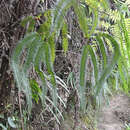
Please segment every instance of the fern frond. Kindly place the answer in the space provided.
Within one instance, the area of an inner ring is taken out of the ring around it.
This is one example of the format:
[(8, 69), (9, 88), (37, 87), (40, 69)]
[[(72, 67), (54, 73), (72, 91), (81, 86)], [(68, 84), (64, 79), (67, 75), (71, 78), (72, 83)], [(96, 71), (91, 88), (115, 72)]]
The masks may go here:
[(115, 39), (119, 41), (120, 45), (121, 55), (118, 67), (119, 74), (120, 74), (121, 83), (123, 86), (125, 92), (128, 93), (129, 86), (128, 88), (129, 83), (128, 83), (129, 81), (128, 76), (129, 78), (130, 62), (130, 35), (129, 37), (130, 32), (129, 27), (130, 23), (129, 18), (127, 19), (126, 20), (122, 14), (121, 15), (121, 20), (117, 23), (119, 24), (114, 25), (113, 28), (112, 32), (114, 35)]
[[(51, 77), (50, 81), (53, 86), (52, 87), (52, 97), (55, 104), (56, 106), (57, 99), (56, 84), (55, 75), (53, 69), (52, 60), (52, 56), (51, 49), (49, 43), (45, 43), (44, 41), (41, 41), (41, 39), (38, 33), (30, 33), (22, 40), (19, 43), (15, 49), (15, 50), (12, 57), (12, 68), (14, 72), (14, 74), (19, 90), (19, 91), (23, 91), (25, 93), (27, 100), (29, 111), (31, 111), (32, 101), (32, 95), (29, 80), (28, 70), (31, 66), (31, 64), (34, 65), (35, 69), (39, 76), (42, 82), (42, 96), (41, 94), (42, 99), (41, 99), (43, 104), (45, 104), (45, 98), (47, 91), (47, 87), (44, 74), (40, 71), (41, 67), (40, 66), (41, 62), (45, 64), (48, 71), (48, 73)], [(22, 52), (26, 47), (27, 55), (26, 59), (25, 61), (21, 67), (20, 69), (20, 59)], [(55, 48), (54, 49), (55, 51)]]
[[(96, 37), (98, 44), (100, 48), (100, 52), (103, 58), (103, 68), (101, 72), (99, 72), (99, 68), (98, 67), (99, 65), (97, 59), (96, 61), (96, 56), (91, 46), (89, 45), (85, 45), (83, 49), (82, 54), (80, 68), (80, 86), (79, 90), (80, 98), (81, 108), (84, 112), (85, 110), (85, 105), (86, 107), (85, 100), (85, 92), (84, 94), (86, 87), (86, 79), (85, 81), (86, 73), (85, 74), (86, 67), (86, 62), (88, 58), (89, 54), (90, 55), (93, 67), (94, 74), (95, 80), (95, 86), (93, 86), (93, 90), (94, 94), (93, 96), (97, 99), (98, 99), (97, 103), (101, 101), (99, 101), (99, 96), (101, 99), (101, 94), (103, 94), (104, 86), (105, 83), (107, 78), (108, 78), (113, 68), (117, 62), (120, 56), (120, 53), (119, 46), (115, 39), (111, 36), (107, 34), (103, 33), (102, 34), (98, 34)], [(111, 63), (108, 63), (105, 49), (104, 44), (101, 38), (103, 37), (109, 40), (113, 47), (114, 48), (113, 57), (111, 61)], [(100, 74), (100, 78), (99, 76)]]
[(84, 7), (80, 6), (78, 2), (77, 4), (77, 1), (74, 1), (74, 5), (73, 3), (75, 13), (76, 13), (80, 27), (84, 33), (84, 37), (88, 38), (89, 37), (88, 34), (88, 24), (85, 12)]
[(122, 14), (121, 16), (121, 27), (123, 32), (124, 38), (126, 45), (127, 52), (129, 64), (130, 64), (130, 41), (128, 31), (125, 24), (125, 21)]
[(67, 9), (69, 9), (72, 5), (73, 1), (72, 3), (73, 0), (58, 0), (56, 4), (55, 3), (55, 7), (52, 11), (52, 21), (51, 32), (54, 32), (56, 30), (58, 33), (61, 28), (63, 23), (64, 17), (66, 14)]
[(32, 108), (32, 94), (29, 81), (27, 75), (25, 75), (24, 71), (20, 69), (19, 65), (13, 61), (12, 62), (12, 68), (14, 73), (14, 77), (16, 81), (19, 92), (23, 91), (25, 93), (28, 107), (28, 111), (30, 115), (30, 113)]
[(45, 59), (45, 52), (43, 51), (45, 47), (45, 45), (46, 43), (42, 41), (43, 42), (39, 42), (40, 45), (36, 54), (35, 61), (34, 62), (34, 66), (37, 72), (37, 69), (38, 71), (40, 67), (41, 69), (41, 63), (44, 63)]
[(106, 80), (109, 76), (113, 68), (117, 62), (120, 56), (120, 51), (119, 46), (115, 39), (111, 36), (107, 34), (104, 33), (99, 35), (101, 38), (101, 36), (105, 38), (109, 39), (114, 49), (114, 52), (113, 57), (111, 61), (111, 63), (109, 63), (103, 71), (100, 78), (98, 82), (95, 86), (96, 91), (96, 95), (99, 95), (101, 91), (102, 87)]
[(86, 63), (88, 56), (89, 50), (88, 45), (85, 45), (83, 48), (81, 60), (80, 65), (80, 85), (79, 90), (80, 98), (80, 102), (81, 110), (85, 111), (86, 105), (86, 104), (85, 97), (86, 99), (85, 94), (86, 84), (85, 83), (86, 81), (85, 76), (86, 78), (85, 73), (86, 67)]
[(109, 18), (115, 23), (118, 21), (120, 21), (121, 17), (120, 16), (120, 12), (117, 10), (108, 9), (107, 12), (109, 14)]
[[(36, 37), (36, 38), (29, 47), (28, 45), (27, 47), (28, 51), (27, 49), (27, 54), (25, 62), (23, 67), (24, 69), (24, 71), (27, 75), (27, 71), (28, 72), (31, 65), (34, 64), (34, 63), (36, 56), (37, 53), (39, 49), (40, 44), (42, 44), (40, 41), (40, 37)], [(37, 46), (35, 45), (38, 41), (39, 45), (38, 43)], [(33, 64), (31, 64), (31, 63), (32, 63)]]
[(40, 100), (41, 98), (43, 109), (46, 102), (45, 97), (47, 94), (47, 85), (45, 77), (43, 72), (38, 69), (36, 71), (38, 74), (40, 78), (42, 85), (41, 83), (42, 93), (39, 93), (40, 98)]
[(12, 56), (12, 62), (13, 60), (16, 64), (18, 62), (19, 64), (20, 60), (18, 57), (21, 55), (23, 48), (24, 50), (27, 45), (32, 43), (35, 39), (37, 35), (37, 33), (31, 33), (27, 35), (26, 38), (25, 38), (18, 43), (17, 48), (16, 47)]
[(14, 76), (16, 80), (19, 91), (24, 91), (24, 92), (26, 96), (28, 106), (28, 110), (30, 114), (30, 112), (32, 107), (32, 98), (31, 94), (32, 95), (30, 87), (30, 84), (27, 76), (24, 71), (24, 69), (21, 69), (20, 66), (20, 56), (23, 50), (26, 46), (31, 44), (36, 38), (37, 37), (37, 33), (31, 33), (27, 35), (24, 39), (20, 41), (15, 49), (13, 54), (12, 56), (11, 65), (14, 72)]
[(106, 50), (103, 42), (99, 35), (96, 36), (97, 44), (99, 45), (102, 56), (102, 60), (103, 64), (102, 62), (103, 66), (103, 69), (105, 69), (107, 64), (107, 59)]
[(49, 44), (46, 44), (45, 47), (45, 51), (44, 49), (45, 53), (45, 62), (49, 75), (50, 73), (51, 79), (50, 80), (53, 86), (52, 91), (52, 96), (55, 106), (57, 103), (57, 96), (56, 95), (57, 93), (56, 82), (54, 74), (55, 76), (54, 72), (53, 67), (51, 60), (51, 56)]
[(98, 79), (98, 74), (99, 76), (98, 70), (99, 72), (98, 64), (97, 60), (96, 55), (92, 47), (90, 45), (89, 48), (89, 53), (91, 57), (92, 62), (94, 71), (95, 82), (97, 83)]
[(94, 10), (92, 10), (93, 14), (93, 20), (91, 21), (93, 21), (91, 29), (89, 35), (90, 36), (93, 34), (97, 26), (98, 22), (98, 11)]

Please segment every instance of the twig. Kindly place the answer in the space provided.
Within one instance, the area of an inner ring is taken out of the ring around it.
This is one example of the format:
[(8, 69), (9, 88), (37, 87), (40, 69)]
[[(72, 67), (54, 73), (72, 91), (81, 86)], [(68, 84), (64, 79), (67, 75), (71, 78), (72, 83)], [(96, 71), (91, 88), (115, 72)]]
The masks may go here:
[(11, 18), (11, 15), (9, 10), (5, 3), (5, 0), (3, 0), (4, 5), (8, 13), (10, 18)]
[(22, 130), (24, 130), (24, 124), (22, 112), (21, 103), (20, 90), (18, 93), (19, 103), (19, 107), (20, 111), (21, 119)]

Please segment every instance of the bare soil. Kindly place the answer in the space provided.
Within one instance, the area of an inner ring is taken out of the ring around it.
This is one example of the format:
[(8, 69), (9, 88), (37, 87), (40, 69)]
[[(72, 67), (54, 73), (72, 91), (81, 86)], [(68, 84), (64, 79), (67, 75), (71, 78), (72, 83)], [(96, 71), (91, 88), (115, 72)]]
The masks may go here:
[(98, 121), (98, 130), (125, 130), (125, 123), (130, 123), (130, 97), (127, 96), (123, 94), (116, 94), (118, 95), (114, 95), (110, 100), (110, 104), (109, 105), (105, 105), (102, 109), (99, 114)]

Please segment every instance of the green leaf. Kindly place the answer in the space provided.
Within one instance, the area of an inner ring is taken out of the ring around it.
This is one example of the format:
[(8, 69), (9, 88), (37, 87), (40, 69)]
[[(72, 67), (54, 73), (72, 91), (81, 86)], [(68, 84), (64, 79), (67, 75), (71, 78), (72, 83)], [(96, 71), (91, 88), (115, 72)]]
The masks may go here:
[(41, 62), (45, 63), (45, 51), (44, 51), (46, 44), (45, 42), (41, 41), (41, 43), (39, 43), (40, 45), (36, 54), (35, 61), (34, 59), (34, 64), (36, 71), (40, 69), (41, 63)]
[(31, 79), (30, 82), (30, 84), (32, 92), (32, 96), (33, 98), (36, 102), (37, 104), (39, 100), (39, 94), (40, 96), (42, 92), (37, 82), (35, 81), (37, 80)]
[(74, 10), (78, 18), (78, 20), (80, 27), (84, 33), (84, 36), (87, 38), (89, 38), (88, 29), (88, 24), (86, 16), (84, 7), (78, 5), (77, 1), (75, 1), (74, 4)]
[(88, 45), (85, 45), (83, 48), (81, 60), (80, 67), (80, 86), (83, 87), (85, 86), (85, 77), (86, 63), (87, 59), (89, 50), (88, 47)]
[(89, 45), (85, 45), (83, 49), (82, 54), (80, 68), (80, 89), (79, 87), (80, 96), (81, 110), (83, 110), (85, 113), (86, 103), (86, 99), (85, 95), (86, 87), (86, 78), (85, 80), (86, 76), (85, 76), (86, 74), (86, 62), (88, 57), (88, 53), (91, 57), (92, 63), (93, 63), (94, 73), (95, 81), (98, 82), (98, 70), (96, 57), (94, 52), (91, 46)]
[(57, 99), (56, 92), (57, 94), (56, 86), (56, 82), (54, 74), (55, 76), (54, 72), (53, 67), (51, 60), (51, 50), (49, 44), (46, 44), (45, 49), (45, 62), (49, 75), (50, 73), (51, 79), (52, 80), (50, 80), (53, 86), (52, 91), (52, 96), (55, 106), (57, 103)]
[[(118, 64), (118, 68), (121, 80), (121, 81), (123, 85), (123, 89), (127, 94), (129, 90), (129, 86), (128, 86), (126, 78), (124, 72), (123, 73), (124, 68), (124, 64), (123, 63), (122, 64), (123, 60), (124, 59), (120, 58), (120, 62)], [(128, 77), (128, 74), (127, 75)]]
[(19, 65), (18, 64), (12, 61), (12, 66), (14, 74), (14, 77), (16, 80), (17, 85), (19, 92), (24, 91), (24, 92), (26, 96), (28, 106), (28, 110), (29, 114), (30, 114), (32, 106), (32, 98), (31, 91), (29, 83), (27, 76), (27, 74), (26, 76), (22, 69), (20, 72)]
[[(130, 63), (130, 41), (128, 31), (127, 31), (124, 19), (123, 15), (121, 15), (121, 25), (123, 33), (126, 46), (127, 53), (128, 57), (129, 65)], [(130, 33), (130, 32), (129, 31), (129, 33)]]
[(117, 62), (120, 56), (120, 51), (119, 46), (115, 39), (111, 36), (107, 34), (103, 33), (98, 35), (101, 37), (104, 37), (110, 40), (111, 43), (114, 49), (114, 52), (113, 57), (111, 61), (112, 62), (108, 64), (106, 68), (105, 68), (101, 74), (101, 76), (98, 82), (95, 86), (96, 92), (96, 93), (94, 94), (99, 95), (104, 84), (106, 80), (109, 76), (113, 68)]
[(40, 47), (42, 43), (41, 44), (40, 38), (38, 35), (31, 44), (32, 45), (27, 46), (27, 51), (26, 49), (27, 53), (27, 54), (25, 62), (23, 66), (24, 71), (27, 75), (27, 71), (28, 72), (32, 62), (33, 65), (36, 57), (37, 52), (38, 54), (39, 47)]
[(35, 32), (28, 34), (27, 34), (25, 38), (19, 41), (16, 47), (13, 52), (14, 52), (12, 56), (12, 61), (13, 61), (18, 64), (19, 64), (20, 60), (19, 58), (21, 54), (23, 49), (25, 49), (26, 46), (32, 43), (35, 39), (37, 35), (37, 33), (33, 33)]
[(31, 114), (32, 104), (32, 94), (30, 86), (29, 79), (26, 74), (22, 71), (23, 72), (19, 73), (21, 75), (22, 87), (23, 89), (21, 90), (25, 93), (27, 102), (28, 109), (28, 113)]
[(62, 29), (62, 36), (63, 40), (62, 47), (64, 51), (65, 54), (65, 56), (68, 49), (68, 44), (67, 31), (68, 33), (67, 28), (67, 24), (64, 22)]
[(50, 44), (51, 54), (51, 62), (54, 63), (55, 59), (55, 46), (54, 37), (50, 36), (48, 40), (49, 46)]
[(93, 17), (93, 21), (92, 19), (93, 23), (91, 29), (89, 33), (89, 37), (93, 34), (97, 26), (98, 22), (98, 11), (97, 11), (94, 9), (92, 9)]
[(130, 50), (129, 52), (130, 48), (129, 49), (130, 45), (130, 40), (129, 33), (130, 35), (129, 31), (130, 33), (129, 27), (130, 23), (129, 19), (125, 19), (123, 15), (121, 13), (121, 19), (118, 23), (118, 24), (113, 26), (113, 33), (115, 38), (120, 42), (120, 46), (121, 54), (120, 59), (118, 65), (118, 69), (120, 76), (120, 81), (122, 82), (120, 82), (124, 91), (127, 93), (128, 93), (129, 89), (128, 91), (129, 87), (128, 87), (129, 85), (129, 81), (128, 76), (129, 78), (130, 61), (129, 59), (130, 55)]
[(108, 6), (110, 6), (109, 3), (109, 1), (105, 0), (100, 0), (100, 5), (105, 9), (111, 8)]
[(35, 71), (38, 73), (38, 74), (42, 83), (41, 88), (42, 86), (42, 93), (40, 94), (39, 95), (41, 99), (43, 107), (44, 107), (45, 103), (45, 97), (47, 94), (47, 86), (44, 74), (42, 71), (38, 70)]
[(52, 11), (52, 22), (51, 31), (52, 33), (55, 29), (58, 33), (61, 28), (63, 23), (64, 17), (66, 14), (67, 9), (69, 9), (70, 8), (72, 4), (72, 0), (58, 0), (56, 4), (55, 3), (55, 7)]
[(97, 83), (98, 79), (98, 69), (96, 56), (91, 46), (89, 44), (88, 48), (89, 46), (89, 54), (90, 54), (93, 65), (94, 71), (95, 80)]
[(99, 35), (97, 35), (96, 38), (98, 44), (100, 48), (100, 50), (103, 60), (102, 59), (103, 65), (104, 70), (107, 64), (107, 57), (105, 47), (103, 42)]
[(16, 47), (12, 56), (12, 61), (11, 65), (14, 72), (14, 77), (16, 80), (18, 89), (20, 90), (18, 91), (24, 91), (24, 93), (25, 93), (28, 105), (28, 109), (29, 113), (30, 113), (32, 106), (32, 98), (30, 86), (27, 75), (25, 74), (24, 69), (21, 68), (20, 63), (20, 55), (21, 55), (23, 50), (28, 46), (32, 44), (32, 42), (36, 39), (37, 35), (37, 33), (32, 33), (28, 34), (25, 38), (20, 41)]
[(83, 48), (81, 60), (80, 67), (80, 86), (79, 91), (80, 97), (80, 101), (81, 111), (82, 109), (85, 113), (86, 103), (85, 99), (86, 99), (85, 95), (85, 91), (86, 87), (85, 82), (86, 81), (85, 78), (86, 62), (88, 57), (88, 54), (89, 50), (88, 45), (85, 45)]
[(42, 94), (41, 92), (40, 97), (42, 102), (43, 108), (45, 104), (45, 97), (47, 94), (47, 86), (44, 74), (41, 70), (41, 63), (43, 62), (45, 65), (45, 50), (44, 52), (46, 44), (45, 42), (41, 42), (41, 44), (35, 58), (34, 65), (35, 69), (38, 74), (38, 75), (40, 78), (42, 85), (41, 83), (42, 90)]

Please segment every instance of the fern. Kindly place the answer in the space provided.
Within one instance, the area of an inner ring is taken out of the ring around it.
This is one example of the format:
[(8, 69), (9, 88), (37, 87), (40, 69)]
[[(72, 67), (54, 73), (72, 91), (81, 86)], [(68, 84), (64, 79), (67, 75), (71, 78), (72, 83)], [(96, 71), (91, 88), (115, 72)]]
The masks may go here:
[[(25, 93), (27, 101), (29, 114), (31, 112), (32, 104), (32, 97), (34, 94), (32, 96), (32, 93), (29, 80), (29, 69), (32, 65), (34, 67), (41, 81), (42, 93), (39, 93), (39, 97), (41, 98), (42, 104), (44, 107), (46, 103), (46, 99), (45, 97), (47, 94), (47, 87), (48, 85), (52, 88), (49, 90), (51, 90), (53, 102), (56, 109), (57, 109), (57, 95), (58, 97), (56, 85), (57, 83), (53, 69), (53, 63), (51, 59), (51, 51), (50, 44), (46, 43), (47, 42), (42, 41), (40, 35), (37, 33), (31, 33), (27, 35), (26, 36), (26, 37), (18, 43), (17, 47), (16, 47), (12, 57), (12, 67), (17, 84), (18, 87), (20, 92), (22, 91)], [(25, 64), (20, 65), (20, 59), (22, 52), (26, 47), (27, 55), (26, 59), (24, 63)], [(45, 76), (45, 73), (41, 71), (41, 63), (45, 63), (43, 64), (47, 66), (46, 67), (48, 72), (49, 77)], [(63, 87), (67, 89), (63, 83), (61, 79), (60, 81), (59, 79), (58, 84), (60, 83), (62, 86)], [(51, 84), (48, 84), (47, 85), (48, 80)], [(63, 100), (60, 99), (61, 102), (64, 103)]]
[[(105, 60), (105, 65), (103, 61), (103, 67), (104, 67), (101, 73), (102, 74), (99, 74), (98, 70), (99, 70), (97, 66), (98, 65), (95, 54), (94, 53), (92, 50), (91, 46), (89, 45), (85, 45), (84, 49), (83, 50), (81, 61), (80, 72), (80, 93), (79, 91), (81, 98), (80, 97), (81, 101), (81, 110), (82, 108), (85, 112), (84, 99), (85, 101), (85, 95), (84, 93), (86, 85), (85, 77), (86, 73), (85, 75), (86, 62), (88, 57), (88, 53), (91, 57), (92, 62), (93, 66), (95, 79), (95, 86), (91, 87), (93, 88), (94, 96), (96, 99), (100, 99), (96, 97), (100, 97), (99, 96), (101, 97), (102, 90), (106, 89), (104, 88), (104, 84), (106, 81), (106, 80), (109, 76), (114, 66), (117, 62), (119, 58), (120, 54), (119, 46), (118, 43), (109, 35), (104, 33), (102, 34), (98, 34), (97, 37), (97, 41), (100, 45), (101, 49), (101, 53), (103, 57), (104, 62)], [(106, 55), (104, 47), (104, 43), (102, 42), (101, 37), (103, 37), (109, 39), (114, 49), (114, 52), (113, 57), (111, 63), (110, 62), (107, 66), (106, 63)], [(100, 75), (100, 77), (98, 76)]]
[(28, 109), (30, 113), (32, 106), (32, 95), (30, 85), (25, 71), (23, 71), (27, 69), (20, 69), (20, 55), (25, 47), (28, 45), (28, 46), (37, 38), (37, 34), (36, 33), (32, 33), (30, 34), (29, 34), (21, 41), (19, 43), (17, 47), (18, 48), (15, 48), (12, 58), (12, 68), (14, 72), (15, 80), (16, 78), (17, 85), (19, 89), (19, 91), (23, 91), (25, 92), (28, 104)]
[(60, 30), (63, 24), (64, 17), (66, 14), (67, 9), (68, 9), (72, 6), (73, 0), (58, 0), (55, 6), (55, 7), (52, 11), (52, 19), (51, 32), (55, 31), (56, 30), (59, 35), (59, 30)]
[(87, 39), (89, 37), (88, 34), (88, 26), (86, 17), (84, 8), (83, 7), (79, 5), (80, 4), (76, 2), (78, 1), (74, 1), (74, 10), (78, 18), (78, 20), (80, 27), (84, 33), (84, 35)]
[(99, 38), (101, 37), (97, 35), (96, 38), (98, 45), (99, 45), (102, 56), (102, 63), (103, 69), (105, 69), (107, 64), (107, 59), (106, 50), (103, 42), (101, 38)]
[(107, 79), (111, 72), (114, 66), (117, 62), (120, 56), (120, 53), (119, 46), (115, 39), (111, 36), (107, 34), (102, 34), (99, 36), (102, 36), (110, 40), (111, 43), (114, 49), (114, 52), (113, 57), (111, 63), (109, 63), (105, 69), (104, 69), (98, 82), (96, 86), (95, 86), (97, 90), (96, 91), (96, 95), (98, 95), (99, 94), (102, 87), (106, 79)]
[[(46, 19), (46, 20), (40, 27), (38, 33), (34, 32), (27, 35), (20, 41), (16, 47), (12, 56), (12, 67), (19, 91), (24, 91), (27, 99), (28, 109), (30, 113), (32, 106), (32, 93), (30, 85), (29, 68), (34, 67), (39, 79), (42, 83), (40, 84), (42, 93), (39, 93), (39, 96), (42, 102), (43, 106), (47, 106), (50, 110), (58, 122), (60, 123), (55, 113), (58, 112), (62, 116), (61, 112), (58, 108), (58, 101), (65, 105), (64, 101), (59, 97), (57, 90), (57, 84), (60, 83), (63, 88), (68, 92), (67, 86), (56, 76), (53, 67), (53, 63), (55, 59), (55, 37), (59, 36), (59, 32), (62, 28), (63, 36), (63, 49), (66, 54), (68, 49), (67, 34), (67, 26), (64, 21), (64, 17), (66, 14), (68, 9), (72, 6), (77, 17), (80, 27), (84, 34), (84, 36), (88, 41), (94, 35), (98, 22), (99, 17), (98, 10), (99, 6), (102, 6), (104, 8), (108, 7), (104, 1), (92, 0), (93, 1), (87, 0), (86, 1), (82, 0), (81, 2), (85, 2), (89, 7), (89, 10), (91, 10), (92, 16), (92, 23), (88, 26), (88, 19), (85, 13), (85, 7), (77, 0), (58, 0), (51, 13), (50, 10), (44, 14)], [(99, 70), (100, 66), (99, 62), (97, 59), (98, 55), (95, 52), (93, 47), (87, 43), (83, 48), (80, 67), (80, 75), (79, 92), (81, 109), (85, 112), (86, 106), (86, 98), (85, 94), (86, 88), (86, 64), (88, 57), (91, 57), (91, 62), (93, 67), (94, 83), (91, 87), (92, 89), (92, 94), (99, 103), (100, 101), (101, 95), (105, 94), (107, 86), (106, 84), (106, 80), (109, 76), (111, 72), (118, 60), (120, 55), (119, 45), (113, 37), (107, 34), (103, 33), (99, 33), (96, 37), (97, 43), (96, 41), (96, 46), (99, 46), (100, 51), (102, 58), (102, 70)], [(109, 63), (107, 58), (107, 54), (103, 40), (103, 38), (107, 39), (113, 47), (113, 56), (110, 63)], [(21, 65), (21, 54), (26, 48), (26, 53), (25, 62)], [(48, 101), (55, 108), (55, 112), (48, 105), (46, 101)], [(50, 91), (51, 96), (52, 100), (47, 97), (47, 91)], [(42, 63), (46, 67), (46, 71), (43, 71), (41, 67)], [(30, 27), (29, 31), (33, 31), (33, 27), (34, 23), (32, 23)], [(30, 21), (31, 17), (27, 20), (24, 20), (26, 24), (28, 20)], [(128, 35), (127, 34), (125, 29), (124, 36)], [(128, 41), (127, 37), (125, 40)]]
[(123, 85), (123, 89), (127, 94), (129, 90), (129, 80), (128, 76), (129, 78), (130, 62), (130, 38), (129, 33), (130, 35), (129, 24), (130, 26), (129, 18), (125, 18), (121, 13), (121, 20), (119, 21), (118, 22), (115, 26), (114, 24), (112, 28), (112, 32), (114, 35), (115, 39), (119, 41), (120, 45), (121, 54), (120, 61), (118, 65), (118, 69), (120, 76), (121, 84)]
[[(120, 59), (118, 65), (118, 69), (120, 76), (118, 76), (119, 80), (121, 84), (121, 86), (126, 93), (128, 93), (129, 89), (129, 76), (130, 62), (129, 56), (130, 58), (130, 47), (129, 49), (130, 44), (130, 40), (129, 33), (130, 35), (129, 26), (129, 18), (125, 18), (128, 17), (129, 17), (128, 4), (126, 0), (126, 2), (122, 2), (116, 1), (117, 7), (117, 9), (115, 10), (108, 9), (105, 15), (105, 23), (104, 21), (100, 22), (99, 26), (106, 29), (105, 31), (108, 31), (110, 28), (112, 35), (113, 33), (113, 37), (119, 42), (121, 54)], [(111, 50), (112, 50), (111, 45), (110, 47), (109, 40), (107, 43), (110, 49)], [(110, 21), (112, 20), (114, 23), (115, 24), (111, 26)], [(106, 16), (108, 15), (108, 19)], [(107, 22), (106, 19), (106, 17), (107, 18)]]

